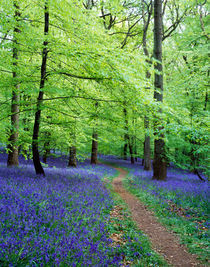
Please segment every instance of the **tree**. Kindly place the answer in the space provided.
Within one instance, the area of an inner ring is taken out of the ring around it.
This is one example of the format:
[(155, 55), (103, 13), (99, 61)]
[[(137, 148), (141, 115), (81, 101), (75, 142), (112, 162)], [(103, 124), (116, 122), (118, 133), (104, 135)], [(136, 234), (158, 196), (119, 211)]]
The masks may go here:
[(44, 147), (43, 156), (43, 162), (46, 163), (47, 163), (47, 159), (50, 154), (50, 137), (51, 135), (49, 131), (47, 131), (45, 137), (46, 135), (46, 138), (44, 142), (44, 146), (43, 149)]
[(124, 112), (125, 128), (124, 140), (123, 155), (124, 160), (127, 160), (127, 150), (129, 142), (128, 127), (128, 121), (127, 114), (126, 103), (125, 103), (123, 111)]
[[(153, 3), (151, 0), (148, 5), (145, 1), (142, 1), (142, 7), (143, 25), (143, 34), (142, 38), (143, 48), (144, 53), (147, 58), (147, 61), (149, 65), (151, 65), (151, 61), (149, 57), (149, 53), (147, 45), (147, 35), (148, 29), (151, 19), (151, 17), (153, 9)], [(144, 144), (144, 157), (143, 155), (144, 163), (144, 170), (151, 170), (151, 150), (150, 143), (149, 124), (149, 120), (148, 115), (145, 115), (144, 122), (144, 126), (146, 131), (145, 135)], [(150, 79), (151, 75), (150, 71), (148, 69), (146, 72), (146, 78), (149, 79)], [(146, 18), (145, 9), (145, 4), (147, 7), (147, 16)]]
[(91, 164), (97, 164), (98, 162), (97, 158), (98, 150), (98, 135), (95, 129), (93, 129), (92, 139), (92, 143), (91, 158)]
[(7, 166), (9, 167), (13, 166), (17, 166), (19, 165), (18, 154), (18, 145), (19, 117), (19, 102), (20, 98), (19, 93), (19, 88), (20, 86), (18, 82), (18, 52), (19, 54), (18, 47), (18, 36), (20, 33), (20, 27), (19, 23), (20, 19), (20, 14), (19, 7), (16, 0), (15, 2), (14, 0), (14, 9), (15, 7), (14, 16), (15, 24), (13, 36), (13, 72), (12, 72), (14, 83), (14, 88), (12, 92), (11, 114), (11, 125), (9, 138), (8, 151), (8, 155)]
[[(155, 0), (154, 3), (154, 52), (155, 66), (155, 70), (154, 95), (154, 99), (158, 102), (163, 103), (163, 75), (162, 70), (163, 72), (162, 63), (162, 27), (163, 23), (162, 18), (162, 0)], [(155, 119), (155, 134), (154, 149), (153, 172), (153, 179), (161, 180), (165, 180), (167, 175), (167, 165), (165, 152), (165, 148), (164, 135), (160, 132), (163, 131), (163, 127), (161, 124), (161, 119), (157, 117)], [(161, 115), (162, 111), (161, 107), (159, 107), (158, 114)]]
[(69, 151), (69, 158), (68, 167), (77, 167), (76, 156), (76, 146), (70, 146)]
[(49, 30), (49, 5), (48, 1), (45, 1), (45, 8), (44, 6), (45, 13), (44, 30), (44, 34), (46, 37), (46, 41), (45, 39), (43, 44), (42, 59), (41, 72), (40, 89), (39, 94), (37, 100), (37, 109), (35, 114), (35, 118), (33, 132), (32, 147), (33, 157), (33, 161), (35, 169), (37, 174), (45, 176), (45, 173), (43, 168), (40, 162), (40, 159), (38, 147), (38, 141), (40, 124), (41, 116), (41, 105), (43, 101), (44, 92), (43, 89), (45, 85), (46, 77), (46, 69), (47, 65), (48, 49), (47, 45), (48, 45), (47, 37)]
[(73, 129), (71, 129), (71, 144), (69, 150), (69, 156), (68, 167), (77, 167), (76, 152), (76, 118), (75, 121), (73, 124)]
[[(96, 114), (96, 125), (93, 129), (92, 138), (92, 142), (91, 157), (91, 164), (97, 164), (98, 162), (97, 156), (98, 154), (98, 133), (96, 128), (98, 123), (98, 117)], [(98, 102), (96, 102), (95, 105), (96, 112), (97, 114), (98, 106)]]

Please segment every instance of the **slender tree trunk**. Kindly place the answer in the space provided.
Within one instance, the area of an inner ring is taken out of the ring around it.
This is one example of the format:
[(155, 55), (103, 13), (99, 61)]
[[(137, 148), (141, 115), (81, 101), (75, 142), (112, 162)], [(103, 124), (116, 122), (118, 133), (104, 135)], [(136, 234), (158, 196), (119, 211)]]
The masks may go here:
[[(162, 63), (162, 22), (163, 24), (162, 17), (162, 0), (154, 0), (154, 57), (158, 62), (155, 63), (155, 71), (156, 69), (154, 86), (155, 88), (154, 95), (154, 99), (159, 102), (163, 102), (163, 86)], [(164, 128), (161, 124), (161, 119), (156, 118), (155, 129), (155, 135), (156, 135), (154, 143), (154, 149), (153, 172), (153, 179), (161, 180), (165, 180), (167, 175), (167, 166), (165, 154), (165, 145), (164, 138), (163, 134), (157, 134)], [(159, 108), (159, 113), (163, 112)]]
[[(151, 152), (150, 145), (150, 136), (146, 131), (145, 135), (144, 148), (144, 170), (150, 171), (152, 169), (151, 166), (151, 158), (150, 153), (151, 155), (150, 150)], [(145, 118), (145, 129), (148, 130), (149, 126), (148, 127), (149, 121), (146, 115)]]
[(17, 145), (18, 140), (19, 132), (18, 134), (19, 124), (19, 113), (18, 115), (19, 109), (19, 94), (14, 91), (13, 91), (12, 95), (11, 113), (12, 111), (11, 120), (11, 126), (10, 135), (8, 141), (9, 141), (8, 148), (8, 153), (7, 166), (9, 167), (14, 166), (18, 166), (19, 164), (18, 156), (19, 154), (18, 150), (19, 152), (18, 143)]
[(76, 146), (71, 146), (69, 150), (69, 158), (68, 167), (77, 167), (76, 154)]
[(175, 162), (179, 162), (179, 152), (180, 154), (179, 148), (175, 148), (174, 155)]
[[(25, 112), (24, 115), (23, 121), (24, 129), (23, 129), (25, 133), (28, 133), (29, 135), (29, 126), (31, 114), (31, 112), (27, 113), (29, 112)], [(31, 96), (28, 96), (24, 94), (25, 95), (23, 95), (24, 107), (28, 108), (29, 106), (29, 104), (31, 100)], [(26, 157), (29, 158), (30, 153), (29, 149), (25, 148), (23, 150), (24, 155), (28, 156)]]
[[(50, 154), (50, 148), (46, 148), (44, 149), (43, 158), (43, 163), (45, 163), (46, 165), (47, 161), (47, 160)], [(47, 145), (45, 146), (49, 146), (49, 142), (45, 144)]]
[(127, 160), (127, 146), (128, 148), (127, 139), (127, 135), (125, 135), (124, 138), (125, 143), (123, 149), (123, 159), (126, 160)]
[(191, 171), (198, 176), (201, 181), (205, 181), (205, 180), (200, 174), (198, 171), (197, 166), (199, 166), (199, 158), (197, 154), (196, 153), (196, 148), (195, 148), (197, 144), (196, 141), (192, 140), (191, 141), (191, 151), (190, 155), (191, 163)]
[(97, 160), (98, 146), (98, 135), (96, 131), (94, 130), (93, 129), (92, 140), (92, 145), (91, 160), (91, 164), (97, 164)]
[(133, 155), (133, 149), (132, 145), (129, 145), (130, 155), (131, 164), (135, 164), (135, 159)]
[(134, 156), (133, 153), (133, 138), (131, 137), (129, 137), (129, 146), (130, 156), (131, 164), (134, 164), (135, 162)]
[[(207, 109), (207, 106), (209, 101), (207, 100), (209, 100), (208, 97), (208, 90), (206, 87), (205, 100), (204, 107), (204, 111), (208, 110)], [(209, 77), (210, 70), (208, 70), (207, 73), (207, 77)]]
[[(147, 46), (147, 33), (151, 18), (153, 7), (152, 1), (150, 7), (148, 6), (147, 14), (147, 18), (146, 20), (145, 13), (145, 3), (146, 2), (142, 1), (142, 10), (144, 26), (143, 29), (143, 40), (142, 38), (143, 44), (143, 48), (144, 54), (147, 58), (147, 60), (146, 60), (149, 65), (151, 65), (151, 61), (149, 58), (149, 54)], [(144, 126), (146, 131), (145, 135), (144, 148), (144, 158), (143, 162), (144, 170), (146, 170), (148, 171), (152, 169), (151, 164), (151, 153), (150, 142), (149, 127), (149, 120), (148, 116), (145, 115), (144, 122)], [(146, 73), (146, 78), (149, 79), (151, 78), (151, 74), (148, 69)], [(147, 90), (151, 89), (147, 87), (146, 89), (149, 89)]]
[[(97, 156), (98, 152), (98, 135), (96, 127), (95, 130), (93, 127), (92, 140), (92, 144), (91, 159), (91, 164), (97, 164), (98, 162)], [(98, 103), (98, 102), (96, 102), (95, 105), (95, 111), (97, 115)], [(96, 126), (97, 128), (98, 120), (98, 116), (96, 116)]]
[(137, 152), (137, 146), (136, 137), (135, 135), (134, 143), (134, 147), (135, 161), (137, 162), (138, 161)]
[(127, 111), (125, 107), (124, 106), (123, 113), (124, 111), (125, 124), (125, 128), (124, 143), (125, 141), (124, 146), (124, 160), (127, 160), (127, 150), (129, 146), (129, 141), (128, 130), (128, 126)]
[(46, 139), (44, 143), (44, 147), (43, 160), (44, 163), (47, 163), (47, 158), (49, 157), (50, 153), (50, 134), (51, 136), (50, 132), (47, 132), (46, 135)]
[(71, 130), (71, 141), (72, 143), (69, 149), (69, 158), (68, 167), (77, 167), (76, 152), (76, 118), (75, 121), (74, 126)]
[(14, 44), (13, 51), (13, 78), (15, 86), (14, 90), (12, 91), (11, 112), (11, 124), (10, 135), (8, 139), (9, 142), (8, 147), (8, 153), (7, 166), (9, 167), (14, 166), (18, 166), (19, 164), (18, 155), (19, 155), (18, 151), (18, 147), (19, 125), (19, 102), (20, 98), (19, 93), (19, 85), (17, 81), (16, 82), (17, 77), (18, 55), (18, 50), (17, 46), (18, 44), (17, 40), (17, 36), (20, 32), (18, 21), (20, 18), (19, 6), (16, 3), (16, 1), (14, 1), (15, 12), (14, 16), (16, 24), (16, 25), (14, 29), (14, 33), (13, 44)]
[[(41, 106), (43, 99), (44, 94), (43, 89), (45, 84), (46, 78), (47, 57), (48, 53), (47, 44), (48, 46), (48, 41), (45, 40), (43, 44), (44, 48), (43, 47), (42, 57), (41, 74), (40, 89), (39, 94), (37, 100), (37, 106), (35, 115), (35, 119), (33, 133), (32, 145), (33, 161), (36, 173), (37, 174), (45, 176), (45, 173), (43, 168), (40, 162), (40, 159), (38, 147), (38, 141), (40, 124), (41, 114)], [(47, 36), (49, 31), (49, 10), (48, 1), (46, 1), (45, 4), (45, 20), (44, 31), (44, 35)]]

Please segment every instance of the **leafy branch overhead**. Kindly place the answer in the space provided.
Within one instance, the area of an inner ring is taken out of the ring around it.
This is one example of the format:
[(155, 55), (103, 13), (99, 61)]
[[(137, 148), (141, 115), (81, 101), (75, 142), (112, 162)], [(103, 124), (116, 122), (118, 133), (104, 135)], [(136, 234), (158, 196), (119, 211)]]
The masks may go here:
[[(208, 130), (209, 98), (208, 86), (209, 74), (208, 45), (209, 37), (208, 14), (209, 7), (208, 2), (199, 0), (185, 1), (165, 0), (161, 1), (162, 9), (160, 13), (162, 30), (157, 39), (162, 42), (162, 59), (158, 58), (158, 51), (154, 51), (155, 2), (151, 0), (125, 0), (108, 1), (90, 0), (60, 1), (7, 0), (1, 1), (0, 32), (0, 143), (5, 145), (12, 154), (10, 164), (18, 165), (18, 153), (31, 157), (32, 140), (41, 157), (43, 153), (51, 148), (76, 153), (74, 148), (68, 148), (71, 143), (79, 154), (89, 153), (92, 148), (92, 141), (98, 141), (97, 149), (102, 153), (121, 155), (126, 158), (129, 154), (134, 162), (135, 157), (144, 157), (144, 167), (149, 170), (156, 150), (153, 145), (158, 139), (165, 144), (164, 160), (167, 166), (170, 161), (184, 168), (189, 168), (203, 178), (202, 172), (207, 173)], [(163, 90), (154, 83), (157, 78), (163, 77)], [(186, 138), (199, 131), (199, 140)], [(34, 121), (37, 121), (36, 130), (34, 134)], [(98, 136), (93, 138), (93, 133)]]

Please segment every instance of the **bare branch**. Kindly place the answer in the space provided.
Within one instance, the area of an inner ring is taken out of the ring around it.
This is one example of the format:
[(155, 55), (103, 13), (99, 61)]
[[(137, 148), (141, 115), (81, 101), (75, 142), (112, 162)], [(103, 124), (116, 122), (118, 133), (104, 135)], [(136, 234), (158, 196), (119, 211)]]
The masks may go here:
[[(200, 6), (200, 16), (199, 16), (202, 32), (203, 30), (203, 35), (209, 40), (210, 39), (209, 35), (205, 32), (204, 22), (203, 21), (202, 6)], [(206, 2), (206, 1), (202, 4), (204, 5)]]
[(185, 16), (187, 12), (190, 9), (188, 8), (187, 7), (181, 16), (179, 16), (179, 8), (174, 9), (176, 10), (176, 20), (168, 29), (164, 31), (163, 35), (162, 40), (164, 40), (170, 36), (171, 36), (171, 35), (176, 29), (181, 22)]

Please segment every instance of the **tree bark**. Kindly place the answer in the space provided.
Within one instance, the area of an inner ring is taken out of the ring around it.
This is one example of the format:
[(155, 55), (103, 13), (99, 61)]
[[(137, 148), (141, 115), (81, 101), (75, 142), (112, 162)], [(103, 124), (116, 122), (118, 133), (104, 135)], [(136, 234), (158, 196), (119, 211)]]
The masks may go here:
[(47, 163), (47, 159), (50, 154), (50, 134), (51, 136), (50, 132), (47, 132), (46, 134), (46, 138), (47, 138), (44, 143), (44, 147), (43, 160), (44, 163)]
[(19, 94), (14, 91), (12, 92), (12, 96), (11, 113), (12, 111), (11, 120), (11, 124), (10, 135), (8, 141), (9, 141), (8, 148), (8, 154), (7, 165), (8, 167), (17, 166), (19, 165), (19, 161), (18, 156), (19, 155), (18, 150), (19, 152), (17, 141), (18, 143), (18, 139), (19, 133), (18, 134), (19, 124), (19, 100)]
[(139, 161), (138, 160), (137, 153), (137, 146), (136, 137), (135, 135), (134, 144), (134, 150), (135, 158), (135, 162)]
[(127, 141), (126, 135), (127, 136), (126, 134), (124, 137), (124, 139), (125, 143), (123, 149), (123, 159), (126, 160), (127, 160), (127, 146), (128, 148)]
[(18, 148), (19, 125), (19, 102), (20, 98), (19, 93), (19, 85), (16, 80), (17, 76), (18, 56), (18, 50), (17, 46), (18, 44), (17, 40), (17, 36), (20, 32), (19, 25), (18, 21), (20, 18), (19, 6), (16, 3), (16, 1), (14, 1), (15, 12), (14, 17), (16, 24), (15, 29), (14, 27), (13, 50), (13, 78), (15, 86), (14, 90), (12, 91), (11, 112), (11, 122), (10, 135), (8, 139), (9, 143), (7, 149), (8, 147), (8, 154), (7, 165), (8, 167), (17, 166), (19, 165), (19, 161), (18, 156), (19, 155)]
[[(150, 136), (147, 132), (145, 133), (144, 150), (144, 170), (150, 171), (152, 169), (151, 164), (151, 158), (150, 154), (151, 156), (150, 140)], [(147, 116), (145, 116), (144, 121), (145, 119), (144, 124), (146, 131), (150, 128), (149, 127), (149, 120)]]
[(123, 113), (124, 111), (125, 124), (125, 128), (124, 143), (125, 141), (124, 146), (124, 160), (127, 160), (127, 152), (128, 146), (130, 150), (129, 143), (128, 129), (128, 125), (127, 112), (126, 108), (124, 106)]
[[(40, 162), (40, 159), (38, 147), (38, 141), (40, 124), (41, 114), (41, 106), (43, 99), (44, 94), (43, 89), (45, 84), (46, 78), (46, 72), (47, 60), (48, 50), (47, 48), (48, 42), (46, 39), (43, 44), (44, 48), (43, 47), (42, 58), (41, 72), (40, 89), (39, 94), (37, 100), (37, 106), (35, 115), (35, 119), (33, 131), (32, 148), (33, 157), (33, 161), (36, 173), (36, 174), (45, 176), (45, 173), (43, 168)], [(46, 1), (45, 4), (45, 20), (44, 31), (44, 35), (47, 36), (49, 31), (49, 10), (48, 1)]]
[[(163, 85), (162, 62), (162, 28), (163, 24), (162, 17), (162, 0), (155, 0), (154, 3), (154, 57), (157, 61), (155, 64), (155, 80), (154, 85), (155, 89), (154, 94), (154, 99), (159, 102), (163, 102)], [(164, 128), (161, 124), (161, 119), (156, 117), (155, 130), (155, 134), (154, 149), (153, 172), (153, 179), (161, 180), (165, 180), (167, 175), (167, 166), (165, 154), (165, 145), (164, 138), (163, 134), (157, 134)], [(159, 114), (163, 112), (161, 109), (158, 110)]]
[(71, 130), (71, 135), (70, 133), (71, 139), (71, 141), (72, 143), (69, 149), (69, 158), (68, 167), (77, 167), (76, 152), (76, 118), (75, 120), (74, 126)]
[(145, 134), (144, 150), (144, 170), (150, 171), (152, 169), (151, 166), (150, 148), (150, 136)]
[[(206, 87), (205, 100), (204, 107), (204, 111), (208, 110), (207, 109), (207, 106), (209, 101), (208, 100), (208, 90)], [(207, 77), (209, 77), (210, 70), (208, 70), (207, 73)]]
[(95, 164), (99, 163), (97, 161), (98, 145), (98, 135), (96, 131), (94, 130), (93, 129), (92, 140), (92, 145), (91, 160), (91, 164)]
[(76, 146), (71, 146), (69, 150), (69, 158), (68, 167), (77, 167), (76, 154)]
[[(43, 161), (46, 165), (47, 161), (47, 160), (50, 154), (50, 148), (45, 148), (43, 156)], [(49, 141), (46, 145), (48, 146), (49, 145)]]
[[(150, 22), (153, 9), (153, 5), (151, 0), (150, 3), (150, 8), (148, 4), (147, 9), (147, 20), (145, 17), (145, 3), (146, 2), (142, 1), (142, 12), (144, 25), (143, 30), (143, 36), (142, 40), (143, 44), (143, 48), (144, 54), (147, 58), (146, 62), (150, 65), (151, 65), (151, 61), (149, 58), (149, 52), (147, 46), (147, 33)], [(144, 158), (143, 162), (144, 170), (146, 170), (148, 171), (152, 169), (151, 164), (151, 158), (150, 153), (151, 155), (150, 141), (150, 137), (148, 133), (149, 127), (149, 120), (148, 116), (145, 115), (144, 122), (144, 126), (146, 130), (145, 136), (144, 147)], [(146, 78), (150, 80), (151, 74), (148, 69), (146, 73)], [(151, 88), (146, 88), (149, 89)]]
[(129, 146), (130, 156), (131, 164), (135, 164), (135, 161), (133, 153), (133, 138), (129, 137)]

